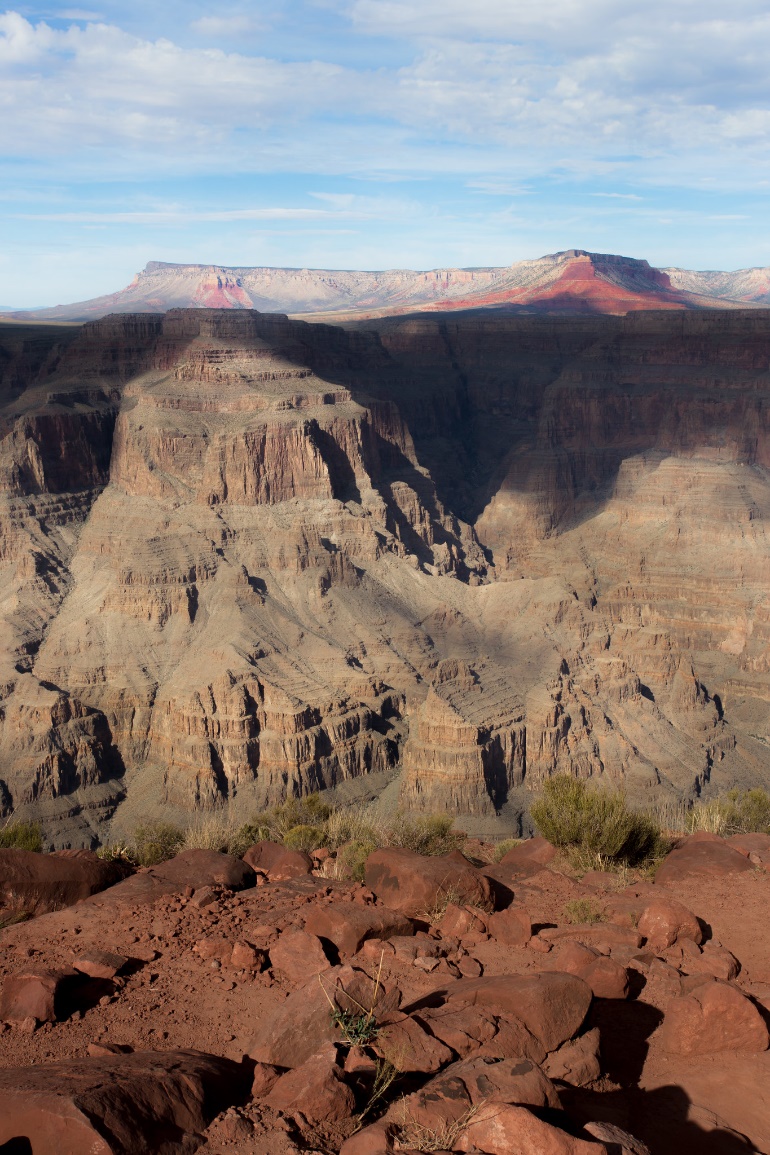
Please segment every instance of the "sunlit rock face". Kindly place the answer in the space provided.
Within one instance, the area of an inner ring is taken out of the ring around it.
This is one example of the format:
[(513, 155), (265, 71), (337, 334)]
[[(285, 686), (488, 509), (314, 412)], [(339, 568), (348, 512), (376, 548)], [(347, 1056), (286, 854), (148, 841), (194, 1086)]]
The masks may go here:
[(446, 312), (478, 308), (530, 313), (611, 314), (622, 315), (630, 311), (723, 308), (766, 304), (770, 298), (770, 269), (741, 270), (735, 273), (698, 273), (680, 269), (658, 270), (644, 260), (572, 249), (500, 267), (446, 268), (419, 271), (406, 269), (377, 271), (183, 265), (152, 261), (126, 287), (108, 295), (76, 303), (12, 315), (16, 319), (85, 321), (116, 313), (160, 313), (177, 308), (245, 310), (355, 318), (402, 314), (416, 310)]
[(513, 819), (544, 777), (564, 771), (620, 783), (640, 802), (765, 780), (770, 770), (770, 613), (767, 600), (770, 442), (770, 312), (757, 311), (637, 313), (626, 317), (419, 316), (335, 328), (242, 309), (198, 309), (111, 317), (77, 328), (0, 327), (0, 811), (39, 816), (54, 842), (76, 844), (154, 812), (185, 813), (229, 803), (247, 819), (256, 805), (326, 787), (400, 778), (402, 804), (427, 811), (448, 809), (480, 820)]

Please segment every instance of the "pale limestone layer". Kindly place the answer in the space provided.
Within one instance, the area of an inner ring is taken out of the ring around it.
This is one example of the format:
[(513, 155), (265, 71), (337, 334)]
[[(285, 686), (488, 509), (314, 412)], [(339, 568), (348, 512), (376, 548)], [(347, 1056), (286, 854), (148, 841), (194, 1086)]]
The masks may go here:
[(202, 311), (105, 319), (59, 341), (38, 335), (36, 361), (11, 341), (0, 393), (0, 809), (42, 816), (59, 842), (105, 834), (111, 815), (206, 809), (229, 802), (247, 819), (257, 804), (401, 768), (402, 802), (411, 808), (490, 817), (558, 771), (624, 784), (638, 801), (767, 780), (770, 770), (770, 627), (767, 520), (770, 515), (770, 316), (759, 314), (613, 319), (414, 320), (382, 323), (376, 333), (305, 325), (279, 317)]

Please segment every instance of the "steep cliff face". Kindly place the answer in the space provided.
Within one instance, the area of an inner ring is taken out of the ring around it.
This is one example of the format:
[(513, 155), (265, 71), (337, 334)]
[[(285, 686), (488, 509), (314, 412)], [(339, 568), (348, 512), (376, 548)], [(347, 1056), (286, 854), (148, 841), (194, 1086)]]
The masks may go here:
[(28, 329), (29, 351), (0, 329), (0, 364), (5, 365), (0, 431), (0, 811), (40, 815), (57, 841), (87, 841), (113, 819), (116, 830), (163, 806), (170, 813), (231, 803), (247, 818), (256, 804), (401, 768), (401, 798), (411, 807), (508, 818), (544, 777), (563, 770), (622, 781), (637, 799), (765, 780), (770, 770), (770, 615), (767, 604), (770, 431), (770, 313), (652, 314), (623, 318), (413, 318), (346, 330), (247, 311), (199, 310), (105, 318), (57, 340)]

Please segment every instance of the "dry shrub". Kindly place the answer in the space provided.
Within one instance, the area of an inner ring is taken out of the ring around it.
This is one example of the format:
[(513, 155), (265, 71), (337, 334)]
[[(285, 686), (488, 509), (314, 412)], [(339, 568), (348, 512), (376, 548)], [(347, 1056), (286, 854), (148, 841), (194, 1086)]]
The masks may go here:
[(436, 1127), (429, 1127), (420, 1123), (407, 1113), (404, 1106), (403, 1121), (400, 1125), (399, 1144), (415, 1151), (427, 1153), (452, 1151), (465, 1130), (484, 1104), (482, 1102), (470, 1108), (456, 1120), (447, 1122)]
[(0, 849), (21, 849), (34, 852), (41, 852), (43, 847), (41, 827), (37, 822), (9, 821), (0, 828)]
[(545, 782), (542, 796), (530, 807), (533, 821), (542, 835), (562, 850), (577, 849), (597, 857), (605, 864), (624, 863), (634, 865), (650, 860), (660, 853), (663, 845), (660, 828), (651, 816), (630, 809), (622, 792), (588, 787), (583, 780), (561, 774)]
[(131, 846), (131, 858), (141, 866), (153, 866), (174, 857), (182, 849), (185, 838), (185, 832), (174, 824), (159, 822), (151, 822), (138, 826), (134, 831)]
[(606, 920), (606, 915), (603, 909), (596, 904), (591, 898), (581, 898), (567, 902), (563, 909), (564, 918), (569, 923), (575, 925), (596, 924)]
[(452, 831), (454, 819), (447, 815), (434, 815), (412, 818), (398, 812), (387, 832), (387, 841), (385, 845), (408, 849), (423, 855), (443, 855), (461, 847), (466, 837), (463, 833)]

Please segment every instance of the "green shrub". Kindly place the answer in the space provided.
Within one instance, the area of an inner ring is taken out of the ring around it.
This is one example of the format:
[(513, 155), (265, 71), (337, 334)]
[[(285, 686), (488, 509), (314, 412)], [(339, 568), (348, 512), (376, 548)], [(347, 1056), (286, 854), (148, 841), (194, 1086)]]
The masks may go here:
[(577, 849), (595, 856), (598, 861), (633, 864), (648, 860), (661, 850), (661, 831), (651, 816), (630, 810), (622, 792), (589, 788), (583, 780), (567, 776), (557, 776), (545, 782), (542, 796), (531, 807), (532, 818), (539, 832), (556, 846), (563, 849)]
[(349, 877), (358, 882), (365, 882), (365, 867), (367, 858), (378, 848), (378, 844), (372, 840), (352, 840), (339, 848), (337, 852), (338, 877)]
[(140, 866), (152, 866), (174, 857), (182, 847), (185, 836), (184, 831), (172, 824), (157, 822), (139, 825), (134, 832), (131, 849), (132, 856)]
[(506, 854), (517, 846), (521, 844), (522, 840), (517, 838), (509, 838), (501, 840), (495, 847), (494, 852), (494, 862), (499, 863)]
[(36, 852), (42, 851), (42, 834), (40, 825), (35, 822), (10, 822), (0, 828), (0, 848), (4, 849), (13, 848)]
[(295, 850), (309, 851), (324, 846), (325, 834), (323, 827), (301, 824), (294, 827), (284, 835), (284, 844), (288, 849)]
[(755, 788), (742, 792), (732, 789), (723, 800), (725, 815), (725, 831), (728, 835), (740, 833), (761, 833), (770, 834), (770, 794), (762, 788)]

